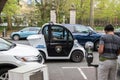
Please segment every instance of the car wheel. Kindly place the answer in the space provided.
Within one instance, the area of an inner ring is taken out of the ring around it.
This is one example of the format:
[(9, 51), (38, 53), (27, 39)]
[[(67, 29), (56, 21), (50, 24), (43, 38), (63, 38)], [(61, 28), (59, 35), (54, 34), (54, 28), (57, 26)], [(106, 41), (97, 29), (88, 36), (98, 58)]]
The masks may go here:
[(17, 40), (16, 41), (20, 39), (19, 35), (14, 35), (13, 38), (13, 40)]
[(42, 54), (41, 53), (40, 51), (39, 60), (38, 62), (43, 64), (45, 61), (45, 60)]
[(46, 56), (44, 52), (43, 51), (39, 51), (44, 59), (45, 60), (46, 60)]
[(79, 51), (74, 51), (71, 56), (71, 60), (74, 62), (81, 62), (82, 61), (84, 57), (83, 52)]
[(3, 68), (1, 69), (0, 70), (0, 80), (8, 80), (8, 70), (12, 69), (10, 68)]
[(99, 47), (99, 41), (96, 41), (94, 45), (94, 50), (97, 51)]

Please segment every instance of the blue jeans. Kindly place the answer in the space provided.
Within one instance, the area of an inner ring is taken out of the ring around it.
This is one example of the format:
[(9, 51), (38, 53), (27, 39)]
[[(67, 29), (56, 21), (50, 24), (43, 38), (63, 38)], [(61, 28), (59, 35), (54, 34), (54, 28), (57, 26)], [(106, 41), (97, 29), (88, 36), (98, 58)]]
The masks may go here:
[(106, 60), (104, 61), (100, 61), (98, 69), (98, 80), (116, 80), (117, 72), (117, 60)]

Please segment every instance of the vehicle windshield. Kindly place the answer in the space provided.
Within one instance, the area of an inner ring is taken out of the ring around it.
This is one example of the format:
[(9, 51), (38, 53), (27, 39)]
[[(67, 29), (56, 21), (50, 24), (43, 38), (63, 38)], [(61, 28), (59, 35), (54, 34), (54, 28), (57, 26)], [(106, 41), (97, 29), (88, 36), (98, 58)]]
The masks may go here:
[(15, 45), (15, 44), (4, 39), (0, 38), (0, 51), (5, 51), (10, 49), (14, 47)]
[(29, 30), (28, 26), (27, 28), (23, 28), (22, 30), (19, 31), (29, 31)]
[(24, 28), (21, 30), (19, 31), (39, 31), (41, 29), (38, 27), (27, 27), (25, 28)]
[(90, 27), (89, 27), (81, 25), (76, 25), (75, 28), (75, 30), (73, 31), (83, 33), (88, 33), (92, 31), (92, 32), (96, 32)]
[(90, 26), (78, 25), (79, 24), (74, 25), (62, 24), (72, 32), (75, 33), (73, 32), (77, 33), (75, 32), (84, 33), (95, 32), (95, 30), (91, 27)]

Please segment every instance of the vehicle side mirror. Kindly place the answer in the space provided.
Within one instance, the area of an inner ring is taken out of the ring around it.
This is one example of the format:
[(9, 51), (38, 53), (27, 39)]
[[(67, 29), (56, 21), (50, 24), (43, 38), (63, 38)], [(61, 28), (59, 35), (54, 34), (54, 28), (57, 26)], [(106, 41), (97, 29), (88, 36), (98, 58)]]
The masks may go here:
[(92, 35), (93, 32), (91, 31), (89, 31), (88, 35)]
[(22, 30), (19, 32), (24, 32)]

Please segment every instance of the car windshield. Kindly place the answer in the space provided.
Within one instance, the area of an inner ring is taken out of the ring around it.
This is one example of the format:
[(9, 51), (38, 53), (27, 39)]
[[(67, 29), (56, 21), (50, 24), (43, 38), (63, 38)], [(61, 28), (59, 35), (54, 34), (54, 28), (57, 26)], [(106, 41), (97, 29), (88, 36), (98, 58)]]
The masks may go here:
[(28, 26), (27, 28), (24, 28), (20, 31), (28, 31), (29, 30)]
[(91, 30), (89, 28), (82, 26), (78, 26), (80, 25), (76, 26), (75, 27), (75, 32), (86, 33), (87, 33)]
[(8, 41), (4, 39), (0, 38), (0, 51), (4, 51), (9, 50), (9, 49), (14, 47), (15, 45), (15, 44)]
[(25, 28), (24, 28), (20, 31), (39, 31), (41, 29), (38, 27), (27, 27)]
[(74, 33), (75, 32), (83, 33), (87, 33), (91, 31), (94, 32), (95, 32), (94, 29), (89, 26), (79, 25), (75, 24), (77, 25), (69, 25), (65, 24), (64, 26), (70, 30), (70, 31)]

